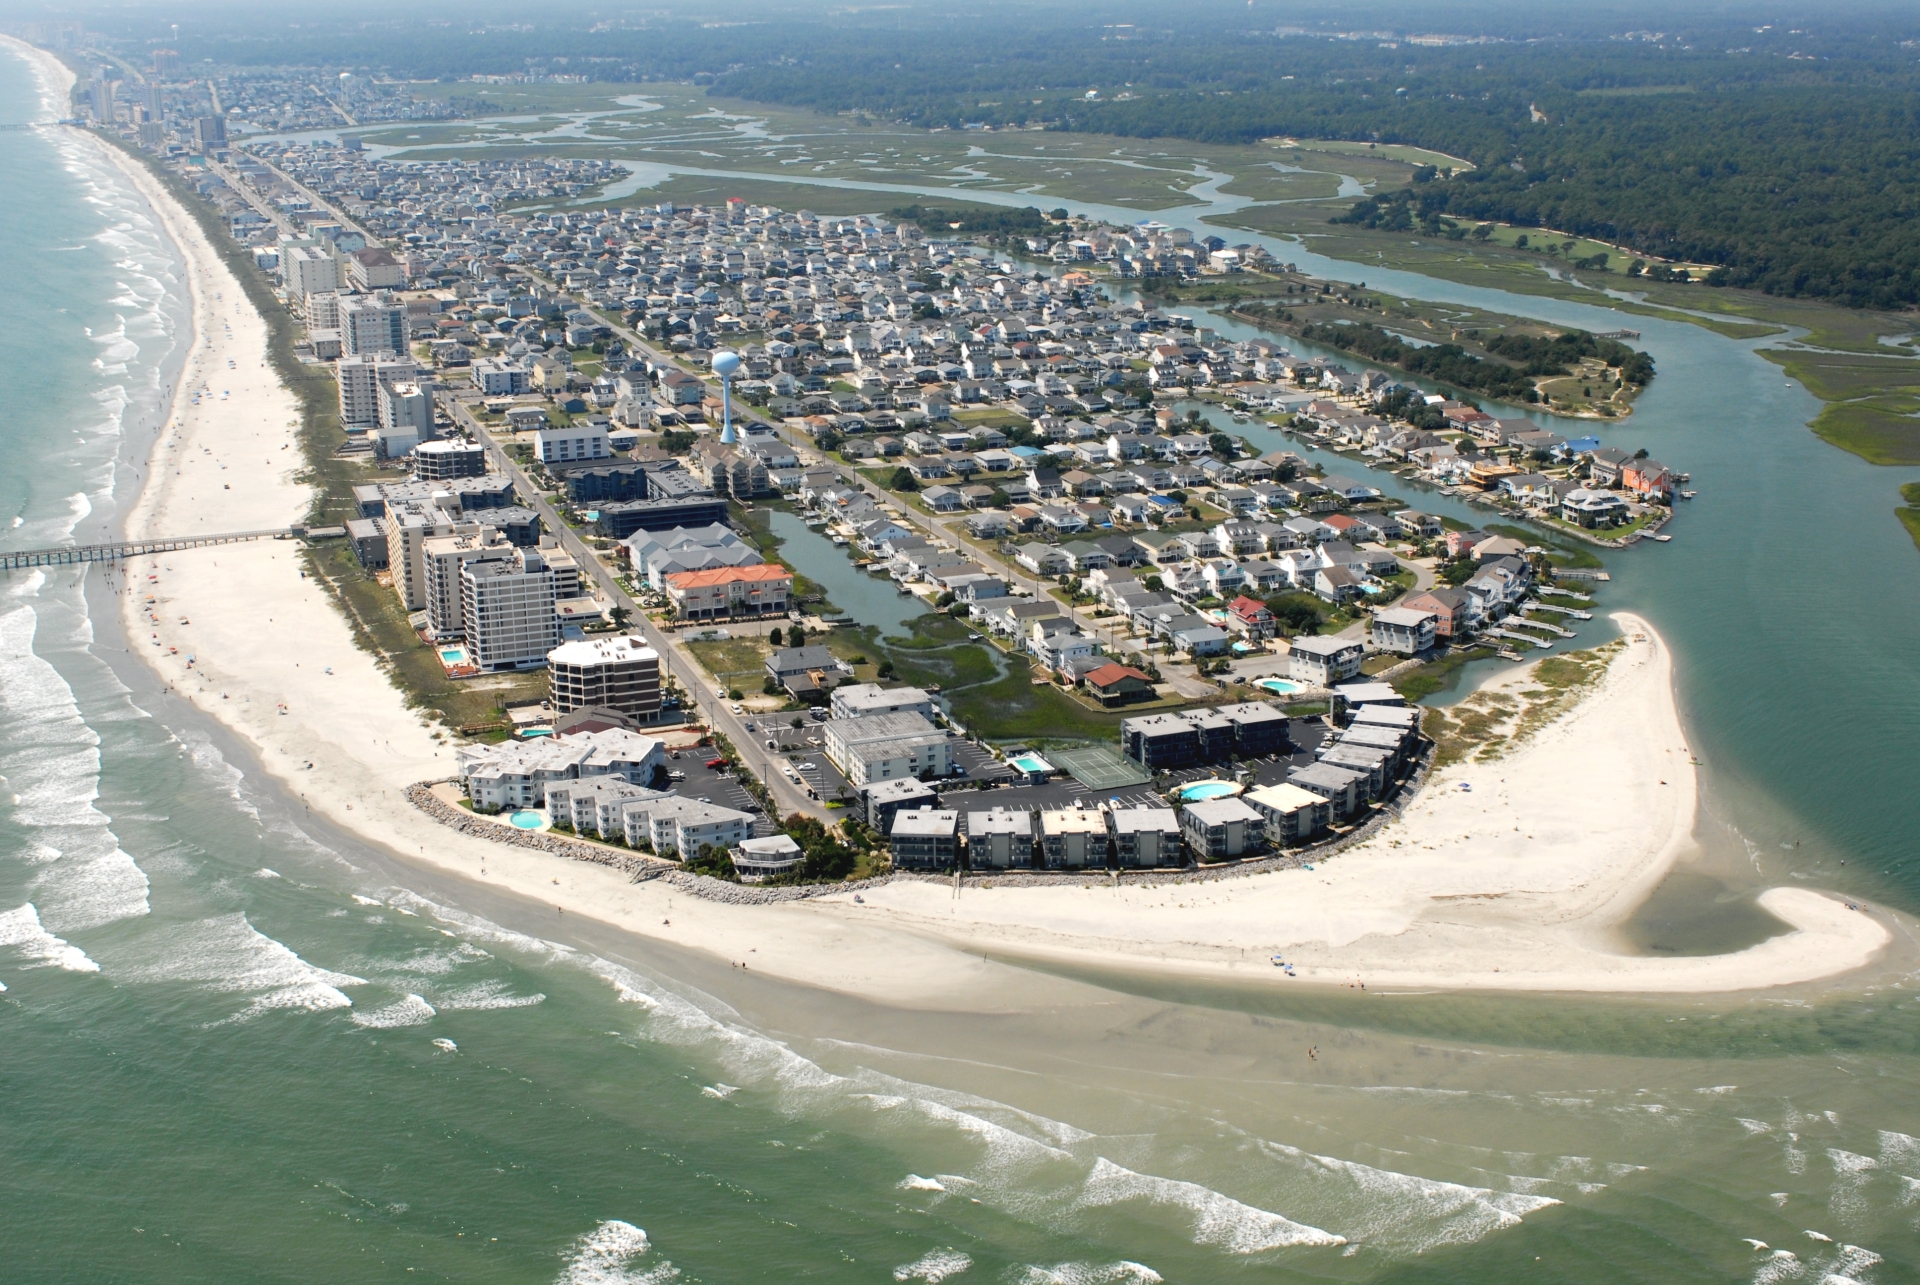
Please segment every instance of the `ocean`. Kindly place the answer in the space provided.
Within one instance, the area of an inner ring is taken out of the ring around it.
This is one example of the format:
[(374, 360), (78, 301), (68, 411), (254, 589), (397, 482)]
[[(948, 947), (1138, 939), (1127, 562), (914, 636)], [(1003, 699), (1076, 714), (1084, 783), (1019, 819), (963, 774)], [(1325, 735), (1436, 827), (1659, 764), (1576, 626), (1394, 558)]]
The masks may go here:
[[(0, 578), (0, 1278), (10, 1283), (227, 1281), (625, 1283), (783, 1281), (1085, 1283), (1268, 1281), (1900, 1281), (1920, 1272), (1920, 1125), (1914, 1001), (1897, 976), (1841, 1004), (1804, 994), (1711, 1002), (1273, 992), (991, 966), (978, 1012), (922, 1012), (788, 985), (415, 870), (306, 814), (222, 730), (167, 698), (119, 633), (108, 574), (98, 567)], [(0, 509), (14, 548), (108, 534), (184, 343), (177, 256), (119, 176), (85, 141), (51, 128), (0, 132), (0, 251), (11, 287), (0, 330), (16, 381), (0, 412)], [(0, 53), (0, 124), (56, 116), (24, 60)], [(1623, 606), (1676, 593), (1640, 568), (1620, 576)]]

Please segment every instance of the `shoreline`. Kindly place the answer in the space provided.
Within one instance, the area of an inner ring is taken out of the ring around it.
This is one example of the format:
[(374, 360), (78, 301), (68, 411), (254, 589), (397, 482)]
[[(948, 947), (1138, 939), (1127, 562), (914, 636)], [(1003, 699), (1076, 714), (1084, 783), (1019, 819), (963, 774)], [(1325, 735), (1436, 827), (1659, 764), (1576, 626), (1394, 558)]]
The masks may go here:
[[(249, 744), (265, 772), (335, 825), (411, 864), (455, 874), (651, 940), (692, 947), (789, 980), (917, 1008), (1004, 1008), (982, 952), (1186, 974), (1286, 979), (1265, 957), (1282, 949), (1310, 984), (1344, 985), (1354, 978), (1451, 988), (1666, 994), (1747, 991), (1828, 979), (1870, 964), (1892, 938), (1883, 925), (1816, 891), (1768, 889), (1761, 902), (1794, 930), (1734, 955), (1674, 958), (1621, 955), (1614, 932), (1691, 846), (1696, 783), (1686, 764), (1653, 832), (1639, 835), (1632, 870), (1609, 877), (1602, 843), (1557, 833), (1557, 861), (1529, 863), (1497, 842), (1427, 861), (1418, 892), (1369, 885), (1408, 880), (1395, 849), (1471, 820), (1460, 808), (1497, 800), (1442, 790), (1433, 780), (1399, 820), (1325, 867), (1191, 886), (1123, 887), (1094, 907), (1095, 889), (969, 889), (957, 904), (946, 889), (902, 882), (868, 892), (863, 906), (840, 893), (772, 907), (713, 904), (588, 863), (563, 861), (453, 832), (408, 804), (407, 787), (452, 769), (452, 753), (355, 641), (335, 601), (303, 572), (296, 546), (273, 541), (160, 556), (129, 566), (121, 606), (130, 641), (165, 685)], [(307, 505), (293, 399), (267, 363), (266, 326), (192, 218), (137, 164), (115, 156), (184, 254), (195, 332), (167, 426), (152, 446), (147, 475), (124, 509), (126, 529), (234, 529), (248, 512), (291, 522)], [(1645, 793), (1658, 760), (1631, 751), (1650, 725), (1672, 742), (1681, 738), (1665, 644), (1638, 620), (1645, 636), (1628, 718), (1604, 726), (1629, 789)], [(1597, 693), (1512, 754), (1502, 770), (1556, 773), (1568, 751), (1591, 760)], [(195, 380), (210, 390), (195, 406)]]

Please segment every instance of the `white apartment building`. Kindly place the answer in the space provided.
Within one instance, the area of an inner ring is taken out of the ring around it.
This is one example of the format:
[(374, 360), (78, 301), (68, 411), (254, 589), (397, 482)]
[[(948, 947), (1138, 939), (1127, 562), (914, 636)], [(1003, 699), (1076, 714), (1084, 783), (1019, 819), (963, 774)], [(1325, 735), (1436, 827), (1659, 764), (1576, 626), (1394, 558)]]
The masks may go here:
[(335, 291), (319, 291), (305, 296), (305, 322), (309, 330), (338, 330), (340, 323), (340, 294)]
[(400, 507), (389, 505), (386, 520), (388, 563), (393, 586), (405, 609), (411, 613), (426, 608), (428, 583), (425, 559), (425, 544), (431, 538), (452, 535), (459, 516), (459, 500), (450, 494), (435, 497), (434, 503)]
[(465, 562), (460, 569), (463, 592), (463, 629), (476, 666), (486, 671), (517, 669), (541, 664), (559, 641), (554, 576), (538, 549), (519, 549), (512, 560), (499, 562)]
[(452, 534), (428, 538), (422, 542), (422, 558), (426, 583), (426, 607), (429, 617), (429, 631), (435, 640), (453, 640), (465, 637), (463, 566), (471, 562), (504, 562), (512, 559), (518, 550), (491, 528), (483, 529), (474, 524), (460, 524)]
[(1288, 666), (1290, 679), (1324, 687), (1358, 673), (1365, 655), (1363, 642), (1333, 637), (1299, 637), (1292, 640)]
[(384, 294), (368, 296), (355, 296), (342, 300), (339, 305), (339, 323), (343, 355), (350, 356), (381, 354), (404, 354), (408, 352), (408, 326), (405, 305)]
[(922, 689), (910, 687), (886, 689), (876, 684), (851, 684), (834, 689), (829, 708), (834, 719), (852, 719), (882, 714), (913, 713), (930, 721), (934, 711), (932, 698)]
[(611, 458), (611, 451), (608, 430), (601, 428), (574, 427), (562, 429), (541, 429), (534, 434), (536, 456), (542, 464), (567, 463)]
[(556, 716), (589, 707), (610, 709), (635, 718), (649, 719), (658, 714), (661, 704), (660, 655), (636, 637), (625, 637), (567, 642), (554, 649), (547, 657), (550, 683), (550, 702)]
[(344, 284), (338, 262), (330, 246), (308, 245), (282, 246), (280, 261), (283, 282), (290, 296), (302, 300), (313, 294), (338, 291)]
[(753, 814), (698, 801), (674, 797), (653, 802), (639, 802), (627, 804), (624, 815), (625, 838), (630, 847), (649, 843), (657, 856), (675, 855), (683, 859), (697, 854), (704, 844), (720, 849), (733, 847), (755, 836)]
[(403, 431), (412, 429), (420, 442), (435, 437), (434, 405), (431, 393), (418, 382), (413, 380), (378, 381), (379, 424), (383, 429)]
[(477, 811), (490, 812), (509, 807), (532, 808), (544, 805), (555, 782), (614, 777), (638, 786), (653, 781), (667, 761), (661, 741), (620, 728), (526, 742), (462, 746), (456, 751), (459, 775)]
[(349, 430), (374, 428), (381, 425), (381, 383), (386, 382), (408, 382), (416, 380), (420, 372), (418, 364), (410, 357), (392, 354), (347, 356), (335, 363), (335, 373), (339, 388), (341, 421)]
[(503, 359), (488, 359), (474, 362), (471, 368), (471, 378), (476, 388), (485, 396), (511, 396), (527, 392), (529, 387), (527, 369), (518, 363)]
[(951, 741), (918, 713), (897, 713), (850, 719), (834, 719), (825, 724), (824, 753), (856, 790), (876, 781), (923, 776), (944, 777), (951, 773)]

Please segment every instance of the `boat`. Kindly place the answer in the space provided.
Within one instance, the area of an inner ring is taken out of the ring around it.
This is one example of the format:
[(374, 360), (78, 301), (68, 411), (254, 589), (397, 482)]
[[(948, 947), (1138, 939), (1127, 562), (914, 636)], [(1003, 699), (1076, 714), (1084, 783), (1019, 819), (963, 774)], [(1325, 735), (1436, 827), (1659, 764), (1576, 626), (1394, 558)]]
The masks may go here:
[(1696, 490), (1684, 490), (1680, 492), (1681, 498), (1690, 500), (1697, 497), (1698, 493)]

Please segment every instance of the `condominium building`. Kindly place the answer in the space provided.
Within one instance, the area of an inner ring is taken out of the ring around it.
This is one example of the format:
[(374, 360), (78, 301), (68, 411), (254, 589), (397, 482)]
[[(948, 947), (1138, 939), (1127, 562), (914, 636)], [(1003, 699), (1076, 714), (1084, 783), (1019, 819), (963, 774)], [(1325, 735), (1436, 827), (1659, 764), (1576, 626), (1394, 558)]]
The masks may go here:
[(431, 636), (437, 641), (465, 638), (465, 592), (462, 571), (469, 563), (510, 561), (518, 551), (495, 530), (464, 522), (451, 534), (426, 538), (422, 544), (422, 561), (426, 584), (425, 595)]
[(988, 811), (967, 813), (967, 844), (969, 865), (973, 870), (990, 869), (1027, 868), (1033, 864), (1033, 815), (1030, 811), (996, 806)]
[(405, 305), (384, 294), (357, 296), (341, 300), (339, 307), (339, 323), (343, 353), (348, 356), (386, 354), (404, 354), (408, 352), (408, 328)]
[(833, 692), (830, 702), (832, 718), (849, 719), (884, 714), (913, 713), (931, 721), (934, 711), (933, 699), (924, 690), (912, 687), (883, 688), (877, 684), (850, 684), (839, 687)]
[(612, 458), (608, 429), (596, 427), (573, 427), (561, 429), (541, 429), (534, 434), (535, 454), (539, 461), (545, 465)]
[(280, 263), (283, 282), (290, 296), (303, 300), (316, 294), (337, 292), (343, 284), (338, 262), (330, 245), (282, 245)]
[(632, 847), (648, 844), (657, 855), (685, 858), (698, 854), (703, 845), (728, 850), (754, 837), (754, 817), (751, 813), (675, 796), (653, 801), (628, 803), (624, 810), (625, 840)]
[(1329, 826), (1333, 819), (1333, 805), (1328, 798), (1295, 784), (1278, 783), (1255, 789), (1244, 796), (1247, 803), (1263, 816), (1268, 839), (1275, 844), (1283, 845), (1304, 843)]
[(1137, 806), (1130, 808), (1115, 808), (1110, 815), (1116, 863), (1123, 868), (1140, 868), (1177, 865), (1184, 863), (1180, 826), (1175, 810), (1163, 807)]
[(661, 706), (660, 655), (637, 638), (628, 636), (609, 639), (565, 642), (548, 654), (550, 702), (556, 716), (587, 707), (609, 709), (645, 722), (657, 716)]
[(777, 563), (672, 573), (664, 577), (665, 590), (680, 619), (691, 620), (786, 614), (793, 573)]
[(856, 790), (874, 781), (926, 776), (943, 777), (951, 772), (951, 741), (920, 714), (904, 713), (853, 719), (835, 719), (825, 724), (824, 753)]
[(902, 869), (943, 869), (952, 867), (958, 861), (958, 812), (922, 807), (914, 809), (902, 809), (892, 816), (888, 834), (893, 865)]
[(523, 668), (542, 664), (558, 642), (554, 575), (539, 550), (524, 547), (508, 562), (466, 562), (461, 568), (465, 636), (477, 667), (489, 671)]
[(373, 428), (381, 423), (381, 383), (414, 382), (420, 373), (418, 365), (411, 357), (392, 354), (346, 356), (334, 364), (339, 388), (341, 421), (348, 430)]
[(666, 755), (661, 741), (621, 728), (530, 741), (465, 745), (456, 750), (458, 775), (477, 811), (489, 812), (508, 807), (529, 808), (546, 804), (551, 786), (560, 782), (604, 777), (620, 779), (634, 785), (648, 785), (665, 771)]
[(1108, 831), (1104, 813), (1099, 809), (1076, 806), (1071, 808), (1047, 809), (1039, 814), (1041, 838), (1037, 864), (1050, 868), (1074, 869), (1090, 867), (1105, 867), (1107, 863)]
[(1189, 803), (1178, 815), (1189, 849), (1201, 860), (1218, 860), (1241, 856), (1262, 848), (1265, 840), (1265, 820), (1259, 811), (1237, 796)]
[(421, 443), (414, 452), (413, 478), (426, 483), (482, 476), (486, 473), (485, 449), (481, 446), (460, 441), (436, 440)]

